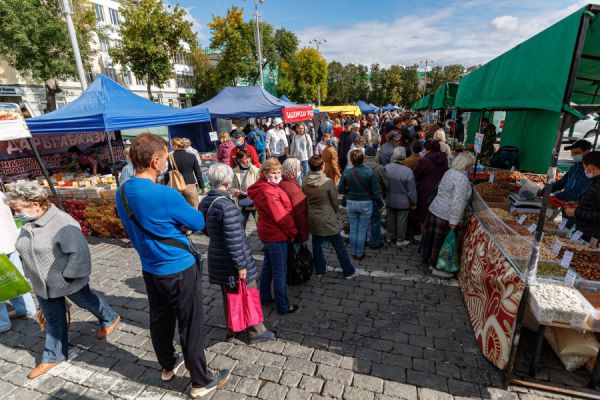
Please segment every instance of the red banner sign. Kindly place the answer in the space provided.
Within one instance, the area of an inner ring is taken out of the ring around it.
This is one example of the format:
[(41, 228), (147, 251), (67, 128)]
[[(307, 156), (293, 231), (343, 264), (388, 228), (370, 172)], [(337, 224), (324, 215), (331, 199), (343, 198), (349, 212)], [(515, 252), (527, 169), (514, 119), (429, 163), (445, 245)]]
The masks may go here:
[(310, 107), (293, 107), (289, 108), (283, 108), (283, 116), (286, 123), (296, 122), (313, 119), (314, 117), (314, 110)]

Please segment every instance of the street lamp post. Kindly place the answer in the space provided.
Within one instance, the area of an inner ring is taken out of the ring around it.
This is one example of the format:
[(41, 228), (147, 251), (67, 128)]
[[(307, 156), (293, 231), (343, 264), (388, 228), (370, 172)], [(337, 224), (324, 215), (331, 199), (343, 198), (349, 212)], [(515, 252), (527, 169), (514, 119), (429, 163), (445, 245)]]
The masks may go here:
[[(323, 38), (319, 39), (320, 38), (315, 38), (309, 41), (310, 44), (314, 44), (317, 50), (318, 52), (320, 48), (320, 45), (327, 42), (327, 40)], [(321, 91), (320, 84), (318, 84), (318, 105), (320, 108), (321, 104)]]
[(259, 24), (259, 20), (258, 3), (264, 4), (264, 0), (255, 0), (255, 14), (254, 12), (256, 27), (256, 38), (257, 54), (259, 67), (260, 85), (264, 88), (263, 68), (262, 65), (262, 51), (260, 31)]
[(87, 83), (84, 71), (78, 44), (75, 30), (72, 18), (72, 11), (71, 7), (70, 0), (60, 0), (60, 7), (66, 21), (69, 33), (71, 43), (75, 60), (77, 72), (83, 92), (87, 89)]
[(428, 68), (429, 64), (433, 65), (433, 60), (429, 59), (427, 59), (419, 61), (419, 63), (423, 63), (425, 64), (424, 81), (424, 93), (423, 91), (424, 95), (426, 91), (427, 80), (427, 76)]

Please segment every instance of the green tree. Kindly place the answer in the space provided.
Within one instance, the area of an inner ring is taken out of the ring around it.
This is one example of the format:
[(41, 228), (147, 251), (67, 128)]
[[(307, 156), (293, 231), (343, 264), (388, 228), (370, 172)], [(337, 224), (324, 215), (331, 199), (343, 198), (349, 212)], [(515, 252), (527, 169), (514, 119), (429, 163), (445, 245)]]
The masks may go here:
[(287, 93), (288, 96), (299, 102), (306, 103), (315, 103), (318, 99), (319, 88), (322, 102), (327, 98), (327, 88), (328, 66), (326, 61), (320, 52), (313, 48), (304, 48), (296, 52), (290, 64), (284, 61), (281, 64), (279, 81), (277, 89), (278, 93)]
[(192, 30), (192, 23), (185, 20), (186, 11), (177, 5), (171, 10), (164, 7), (161, 0), (132, 0), (124, 3), (121, 12), (123, 19), (119, 30), (123, 40), (119, 46), (110, 50), (111, 57), (124, 68), (130, 70), (138, 77), (143, 77), (146, 81), (148, 97), (153, 100), (151, 85), (161, 87), (170, 79), (174, 77), (173, 59), (177, 53), (183, 50), (182, 42), (188, 43), (192, 47), (196, 45), (196, 37)]
[(329, 104), (333, 105), (338, 104), (342, 104), (345, 102), (344, 85), (345, 71), (344, 66), (340, 63), (336, 61), (333, 61), (328, 64), (328, 73), (327, 80), (328, 94), (327, 99), (325, 104)]
[(401, 93), (402, 104), (405, 106), (410, 106), (420, 98), (419, 93), (419, 80), (417, 74), (417, 66), (403, 68), (402, 73), (402, 83), (400, 91)]
[(472, 72), (481, 67), (481, 64), (476, 64), (478, 65), (474, 65), (467, 68), (465, 72), (465, 75)]
[(284, 28), (280, 28), (275, 31), (273, 40), (278, 56), (279, 54), (280, 59), (287, 62), (291, 62), (294, 55), (298, 49), (299, 41), (296, 35), (292, 32)]
[[(76, 78), (77, 74), (72, 50), (65, 21), (61, 13), (58, 0), (1, 0), (0, 5), (0, 58), (6, 60), (10, 66), (19, 71), (23, 76), (43, 83), (46, 93), (47, 111), (52, 111), (56, 109), (56, 94), (61, 92), (59, 81)], [(95, 22), (93, 10), (89, 1), (85, 0), (74, 0), (73, 5), (74, 14), (73, 18), (82, 59), (84, 66), (88, 67), (94, 54), (91, 45), (95, 29)]]
[(194, 71), (194, 84), (196, 92), (194, 99), (196, 104), (206, 101), (215, 96), (222, 87), (218, 85), (217, 73), (217, 69), (212, 63), (208, 55), (199, 47), (195, 47), (191, 49), (190, 58)]
[(450, 65), (444, 66), (443, 70), (444, 82), (458, 82), (465, 72), (464, 66), (457, 64)]

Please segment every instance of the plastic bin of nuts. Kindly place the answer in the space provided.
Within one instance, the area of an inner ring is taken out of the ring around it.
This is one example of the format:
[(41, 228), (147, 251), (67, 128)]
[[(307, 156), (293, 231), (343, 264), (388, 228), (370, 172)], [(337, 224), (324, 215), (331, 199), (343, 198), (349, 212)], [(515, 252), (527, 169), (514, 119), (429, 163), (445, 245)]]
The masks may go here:
[(530, 291), (529, 304), (534, 315), (540, 323), (550, 324), (555, 322), (568, 324), (574, 327), (583, 328), (588, 317), (592, 313), (594, 309), (583, 295), (576, 288), (555, 281), (539, 279), (537, 285), (531, 286)]

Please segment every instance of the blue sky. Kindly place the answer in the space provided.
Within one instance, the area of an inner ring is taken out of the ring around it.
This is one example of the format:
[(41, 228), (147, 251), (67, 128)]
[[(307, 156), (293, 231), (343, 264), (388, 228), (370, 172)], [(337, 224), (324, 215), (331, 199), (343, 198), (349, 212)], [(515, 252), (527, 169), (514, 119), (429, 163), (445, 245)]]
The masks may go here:
[[(320, 47), (327, 60), (367, 64), (378, 62), (386, 67), (392, 64), (411, 65), (425, 59), (432, 59), (435, 65), (458, 63), (466, 66), (486, 62), (573, 12), (588, 2), (577, 0), (430, 0), (265, 0), (260, 9), (263, 19), (277, 27), (281, 26), (295, 32), (304, 47), (314, 38), (323, 38), (328, 41)], [(225, 15), (227, 9), (233, 5), (244, 8), (245, 19), (251, 18), (255, 0), (169, 0), (170, 4), (177, 2), (189, 12), (202, 45), (209, 44), (210, 32), (206, 25), (214, 15)]]

